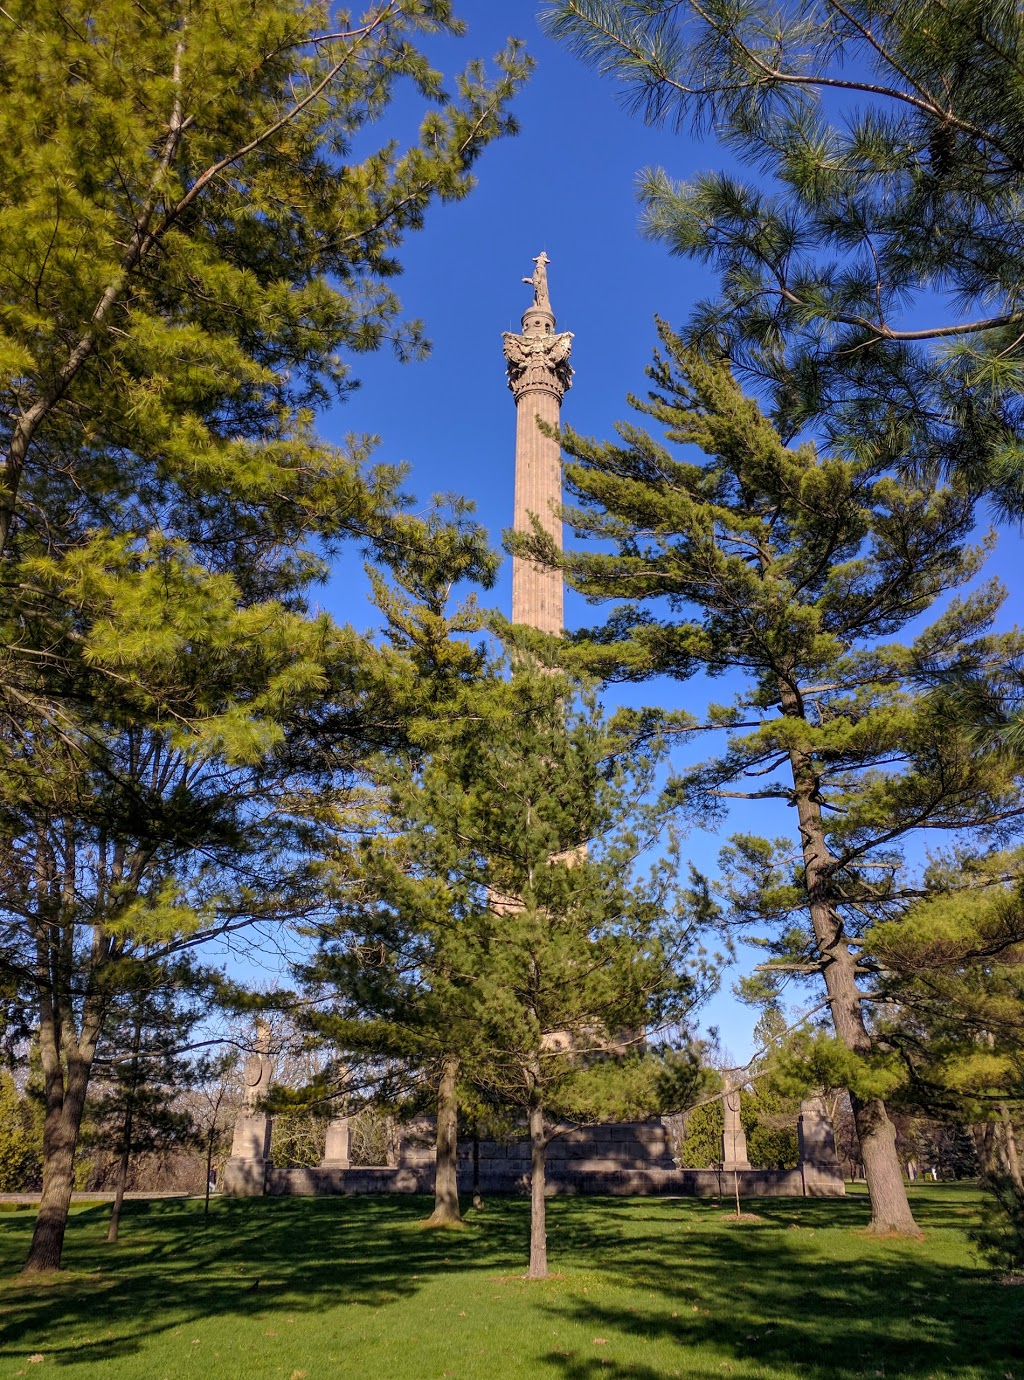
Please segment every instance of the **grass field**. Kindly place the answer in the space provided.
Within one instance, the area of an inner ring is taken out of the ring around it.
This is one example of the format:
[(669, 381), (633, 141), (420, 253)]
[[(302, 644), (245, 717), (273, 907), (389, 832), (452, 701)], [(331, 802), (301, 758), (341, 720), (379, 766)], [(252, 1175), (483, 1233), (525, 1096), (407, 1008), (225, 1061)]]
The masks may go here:
[(922, 1243), (869, 1238), (866, 1200), (778, 1200), (747, 1204), (760, 1220), (730, 1223), (726, 1207), (688, 1200), (562, 1199), (550, 1203), (549, 1242), (554, 1278), (539, 1284), (523, 1280), (529, 1205), (519, 1200), (492, 1200), (460, 1233), (423, 1231), (424, 1198), (216, 1201), (205, 1224), (201, 1204), (174, 1200), (126, 1203), (120, 1244), (103, 1243), (108, 1205), (76, 1209), (65, 1249), (66, 1275), (57, 1282), (24, 1284), (14, 1277), (30, 1238), (31, 1211), (0, 1213), (0, 1376), (43, 1376), (58, 1369), (78, 1380), (173, 1380), (190, 1376), (222, 1380), (420, 1380), (548, 1377), (552, 1380), (793, 1377), (810, 1380), (886, 1377), (1024, 1380), (1024, 1288), (1000, 1284), (980, 1265), (963, 1233), (978, 1207), (973, 1189), (940, 1186), (913, 1190), (914, 1208), (926, 1234)]

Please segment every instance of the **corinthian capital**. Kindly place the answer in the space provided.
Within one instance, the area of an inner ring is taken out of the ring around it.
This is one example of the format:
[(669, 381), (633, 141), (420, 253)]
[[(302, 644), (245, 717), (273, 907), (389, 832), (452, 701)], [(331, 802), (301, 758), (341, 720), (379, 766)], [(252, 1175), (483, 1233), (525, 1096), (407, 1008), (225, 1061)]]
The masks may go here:
[(572, 338), (572, 332), (545, 334), (518, 334), (506, 332), (503, 337), (509, 384), (516, 400), (527, 391), (540, 390), (554, 393), (560, 401), (571, 385), (573, 371), (569, 362)]

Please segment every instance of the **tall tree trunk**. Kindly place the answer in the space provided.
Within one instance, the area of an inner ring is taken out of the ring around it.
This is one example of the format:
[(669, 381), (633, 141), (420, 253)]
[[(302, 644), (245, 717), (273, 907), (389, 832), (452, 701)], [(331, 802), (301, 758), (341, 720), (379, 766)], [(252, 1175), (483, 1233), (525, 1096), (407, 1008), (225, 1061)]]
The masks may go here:
[(1013, 1122), (1008, 1106), (1000, 1103), (1000, 1127), (1003, 1156), (1005, 1160), (1007, 1172), (1018, 1198), (1024, 1198), (1024, 1184)]
[[(820, 800), (820, 780), (810, 747), (792, 746), (789, 755), (805, 873), (810, 917), (837, 1036), (854, 1054), (868, 1054), (872, 1041), (866, 1025), (856, 978), (856, 958), (850, 949), (834, 899), (835, 860), (827, 847)], [(851, 1102), (871, 1204), (871, 1230), (878, 1233), (921, 1234), (911, 1212), (895, 1142), (895, 1131), (881, 1098), (860, 1099), (851, 1093)], [(781, 708), (786, 717), (804, 720), (803, 704), (793, 686), (780, 684)]]
[(119, 1225), (131, 1154), (134, 1117), (134, 1106), (140, 1079), (139, 1055), (142, 1041), (142, 1017), (140, 1005), (136, 1012), (133, 1032), (132, 1053), (124, 1121), (122, 1131), (122, 1147), (119, 1163), (115, 1192), (107, 1238), (108, 1243), (114, 1243), (118, 1240)]
[(431, 1226), (451, 1226), (462, 1222), (459, 1203), (457, 1179), (457, 1081), (459, 1062), (455, 1057), (446, 1057), (443, 1061), (438, 1090), (435, 1179), (435, 1200), (433, 1213), (426, 1223)]
[(130, 1158), (129, 1144), (132, 1118), (129, 1110), (125, 1125), (125, 1141), (119, 1161), (115, 1191), (107, 1237), (107, 1243), (114, 1243), (118, 1240), (119, 1224), (127, 1178)]
[(22, 1273), (54, 1272), (60, 1268), (63, 1244), (74, 1184), (74, 1158), (83, 1115), (89, 1076), (89, 1064), (80, 1057), (70, 1057), (67, 1064), (66, 1081), (62, 1069), (58, 1066), (55, 1077), (51, 1070), (46, 1070), (46, 1113), (44, 1127), (42, 1194), (29, 1252)]
[(484, 1206), (480, 1190), (480, 1148), (479, 1125), (475, 1121), (473, 1125), (472, 1148), (472, 1204), (475, 1210), (482, 1210)]
[(548, 1275), (546, 1228), (545, 1173), (546, 1167), (546, 1146), (543, 1108), (539, 1105), (532, 1105), (529, 1114), (529, 1125), (531, 1144), (531, 1216), (529, 1268), (527, 1277), (531, 1279), (545, 1279)]

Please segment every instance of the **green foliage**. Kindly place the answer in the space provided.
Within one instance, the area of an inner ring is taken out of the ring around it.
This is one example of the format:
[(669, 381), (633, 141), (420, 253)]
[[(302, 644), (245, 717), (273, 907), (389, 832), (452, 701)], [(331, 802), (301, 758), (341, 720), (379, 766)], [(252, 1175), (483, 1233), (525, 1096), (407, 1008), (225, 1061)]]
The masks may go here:
[[(205, 1003), (199, 1005), (195, 988), (203, 982), (182, 963), (174, 971), (155, 966), (135, 970), (138, 985), (116, 995), (107, 1014), (92, 1070), (91, 1088), (81, 1135), (83, 1160), (105, 1158), (108, 1171), (122, 1159), (127, 1178), (133, 1163), (140, 1155), (169, 1153), (176, 1147), (194, 1145), (194, 1126), (181, 1097), (197, 1072), (182, 1051), (205, 1011)], [(157, 985), (151, 989), (145, 985), (147, 977)]]
[(38, 1187), (42, 1162), (42, 1124), (37, 1103), (19, 1093), (11, 1073), (0, 1071), (0, 1192), (8, 1193), (30, 1191)]
[[(499, 59), (493, 81), (474, 60), (448, 93), (417, 42), (462, 31), (448, 4), (411, 0), (376, 6), (355, 26), (341, 8), (293, 0), (254, 5), (250, 0), (143, 11), (117, 0), (86, 6), (69, 0), (51, 12), (20, 4), (4, 13), (0, 179), (8, 192), (2, 217), (0, 391), (12, 448), (3, 473), (2, 548), (18, 501), (30, 512), (40, 484), (105, 505), (110, 520), (132, 515), (135, 530), (167, 520), (234, 541), (268, 521), (285, 533), (316, 528), (343, 530), (365, 505), (345, 454), (320, 445), (309, 428), (312, 410), (351, 387), (351, 356), (391, 344), (404, 357), (422, 352), (422, 326), (398, 321), (399, 303), (387, 282), (401, 269), (393, 253), (434, 202), (461, 200), (473, 186), (472, 167), (487, 144), (515, 129), (505, 108), (529, 66), (515, 43)], [(374, 148), (365, 133), (382, 120), (403, 80), (415, 90), (422, 112), (419, 126)], [(64, 472), (46, 476), (56, 450)]]
[(756, 1168), (786, 1170), (795, 1168), (799, 1162), (798, 1136), (793, 1126), (775, 1126), (757, 1121), (747, 1134), (747, 1149), (749, 1162)]
[(982, 1180), (989, 1194), (980, 1221), (971, 1232), (971, 1239), (995, 1268), (1019, 1275), (1024, 1272), (1024, 1194), (1009, 1176), (989, 1175)]
[[(1021, 764), (1012, 754), (979, 753), (969, 733), (921, 689), (922, 667), (969, 666), (983, 679), (1024, 653), (1021, 635), (991, 630), (1003, 593), (992, 583), (957, 594), (982, 568), (986, 548), (972, 544), (973, 503), (961, 485), (896, 478), (885, 459), (822, 454), (810, 443), (790, 447), (717, 357), (706, 357), (662, 323), (649, 396), (632, 404), (664, 430), (663, 440), (630, 423), (619, 426), (619, 441), (604, 445), (566, 430), (568, 518), (577, 537), (606, 545), (569, 551), (562, 562), (570, 583), (591, 601), (614, 602), (605, 624), (570, 640), (564, 660), (610, 679), (632, 680), (741, 672), (746, 680), (730, 705), (712, 706), (700, 727), (725, 736), (720, 752), (669, 780), (667, 795), (687, 816), (718, 824), (734, 797), (788, 806), (799, 839), (735, 834), (720, 856), (723, 881), (716, 894), (706, 880), (690, 888), (703, 923), (735, 925), (765, 951), (755, 998), (771, 1003), (792, 982), (823, 976), (834, 1009), (849, 1012), (838, 1041), (812, 1040), (802, 1050), (804, 1083), (850, 1087), (865, 1100), (885, 1096), (906, 1082), (906, 1068), (878, 1025), (865, 1020), (857, 989), (880, 981), (869, 935), (892, 922), (920, 891), (920, 879), (903, 862), (902, 847), (923, 827), (984, 846), (1021, 818)], [(515, 550), (540, 556), (528, 537), (517, 537)], [(923, 618), (944, 599), (929, 625)]]
[[(630, 104), (650, 121), (714, 129), (757, 178), (729, 169), (679, 183), (665, 169), (649, 168), (640, 177), (645, 232), (674, 252), (710, 263), (720, 279), (717, 297), (698, 305), (690, 325), (692, 339), (719, 350), (770, 390), (776, 418), (786, 436), (819, 418), (838, 447), (863, 458), (889, 457), (905, 467), (945, 465), (993, 492), (1003, 506), (1018, 515), (1024, 503), (1020, 441), (1023, 351), (1020, 329), (1024, 252), (1018, 214), (1024, 165), (1024, 17), (1017, 5), (986, 0), (916, 0), (908, 5), (822, 0), (783, 9), (762, 0), (713, 0), (666, 5), (634, 0), (550, 0), (544, 18), (549, 31), (625, 88)], [(914, 304), (924, 319), (907, 321)]]
[(678, 1150), (681, 1166), (689, 1168), (712, 1168), (722, 1163), (724, 1118), (721, 1100), (717, 1100), (693, 1109), (685, 1114), (683, 1135)]
[[(403, 358), (423, 353), (420, 323), (403, 323), (389, 281), (401, 270), (396, 251), (433, 204), (466, 196), (480, 151), (515, 128), (506, 107), (530, 65), (512, 42), (490, 78), (476, 61), (446, 90), (418, 44), (463, 31), (446, 0), (394, 0), (354, 23), (343, 9), (297, 0), (231, 0), (142, 10), (118, 0), (44, 10), (20, 3), (0, 15), (0, 179), (6, 191), (0, 214), (0, 586), (0, 871), (6, 932), (0, 977), (39, 1012), (49, 1145), (74, 1143), (93, 1058), (116, 1000), (143, 980), (159, 986), (177, 953), (265, 918), (276, 926), (311, 909), (320, 883), (313, 842), (352, 823), (353, 778), (362, 755), (395, 734), (389, 664), (365, 638), (310, 613), (305, 599), (342, 538), (356, 537), (369, 553), (429, 546), (439, 530), (406, 515), (400, 471), (370, 467), (367, 439), (325, 445), (314, 431), (315, 411), (353, 387), (352, 358), (390, 342)], [(394, 137), (371, 138), (372, 128), (391, 118)], [(423, 118), (402, 137), (404, 111)], [(409, 103), (391, 105), (407, 82)]]

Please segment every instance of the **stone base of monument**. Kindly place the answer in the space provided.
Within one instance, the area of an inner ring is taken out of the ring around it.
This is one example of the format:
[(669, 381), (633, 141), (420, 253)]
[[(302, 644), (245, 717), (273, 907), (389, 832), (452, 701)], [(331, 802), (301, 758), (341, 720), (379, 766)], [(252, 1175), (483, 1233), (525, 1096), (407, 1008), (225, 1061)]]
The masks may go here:
[(217, 1187), (220, 1194), (233, 1197), (263, 1196), (266, 1191), (267, 1176), (271, 1168), (269, 1162), (263, 1159), (232, 1157), (222, 1165), (219, 1173)]
[(222, 1165), (218, 1180), (218, 1191), (224, 1196), (262, 1196), (265, 1192), (266, 1175), (268, 1170), (272, 1128), (272, 1118), (264, 1113), (242, 1114), (235, 1123), (231, 1157)]

